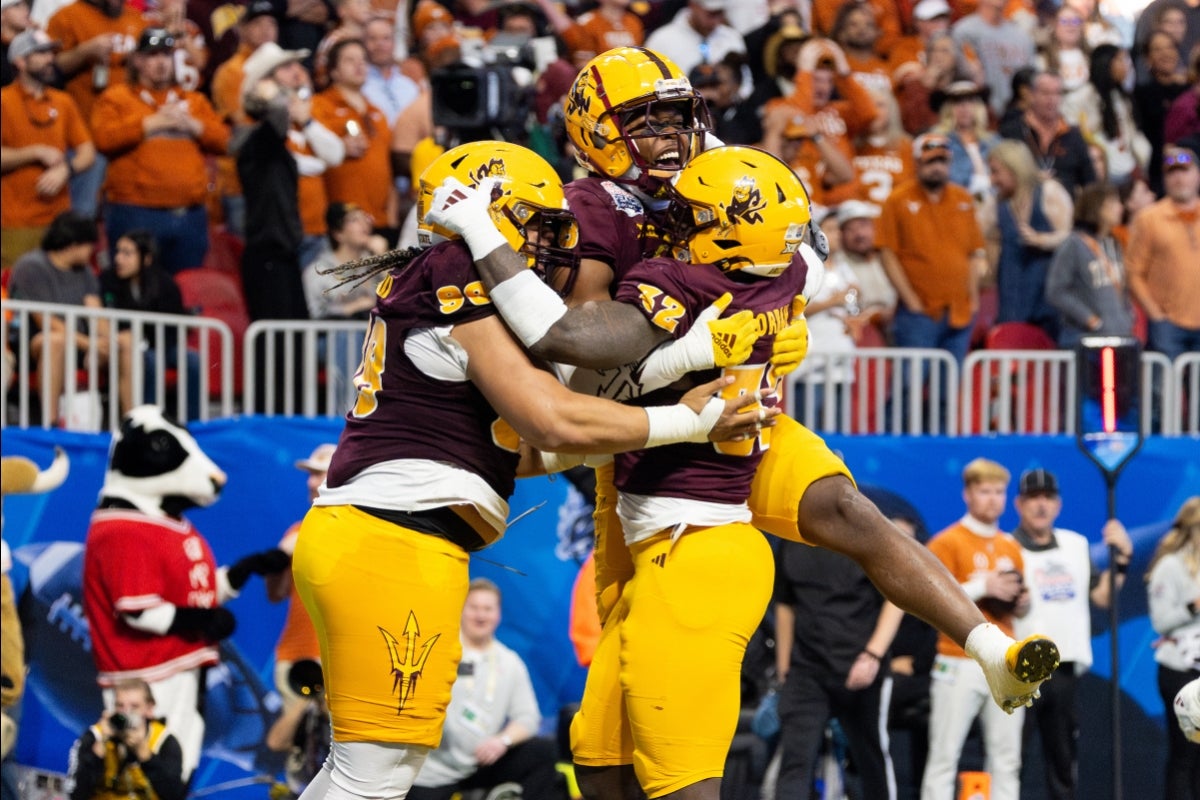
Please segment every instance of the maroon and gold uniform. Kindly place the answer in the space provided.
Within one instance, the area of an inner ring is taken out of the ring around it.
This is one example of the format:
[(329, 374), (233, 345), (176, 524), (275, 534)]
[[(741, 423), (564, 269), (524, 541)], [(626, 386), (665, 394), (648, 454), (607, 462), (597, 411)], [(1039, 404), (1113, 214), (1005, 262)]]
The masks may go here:
[[(513, 491), (518, 456), (511, 438), (501, 441), (496, 433), (498, 416), (481, 392), (462, 375), (449, 378), (430, 375), (414, 362), (408, 347), (412, 332), (466, 323), (496, 313), (471, 262), (470, 252), (460, 243), (442, 243), (421, 254), (406, 268), (390, 273), (381, 283), (377, 292), (379, 299), (370, 319), (364, 351), (366, 357), (355, 379), (360, 395), (349, 414), (326, 478), (330, 490), (345, 485), (366, 468), (394, 459), (426, 459), (449, 463), (479, 475), (500, 498), (507, 498)], [(481, 541), (468, 549), (477, 549), (499, 537), (500, 531), (479, 531)]]
[[(776, 406), (775, 379), (769, 363), (775, 333), (789, 324), (792, 301), (803, 289), (807, 274), (802, 263), (793, 266), (776, 279), (747, 279), (744, 274), (723, 272), (711, 267), (700, 267), (662, 258), (645, 260), (626, 272), (616, 290), (616, 299), (638, 307), (653, 325), (677, 338), (688, 331), (698, 315), (716, 298), (727, 292), (734, 294), (730, 312), (749, 309), (755, 313), (761, 334), (747, 363), (724, 369), (737, 380), (727, 391), (749, 394), (762, 392), (764, 405)], [(744, 504), (748, 499), (755, 469), (769, 446), (771, 429), (764, 430), (758, 440), (715, 444), (681, 444), (621, 454), (616, 457), (616, 485), (622, 493), (701, 500), (715, 503)], [(644, 395), (637, 403), (675, 402), (683, 392), (673, 386)], [(696, 378), (704, 381), (716, 376), (716, 370), (709, 374), (697, 373)]]
[[(617, 455), (615, 465), (619, 517), (632, 555), (633, 574), (603, 629), (572, 735), (575, 763), (598, 767), (632, 762), (641, 786), (652, 799), (701, 780), (720, 777), (736, 725), (740, 701), (739, 676), (742, 655), (769, 602), (773, 577), (772, 553), (761, 533), (753, 527), (747, 503), (758, 464), (771, 447), (771, 428), (754, 440), (713, 444), (678, 444)], [(788, 324), (793, 298), (803, 290), (807, 273), (802, 261), (775, 278), (756, 278), (661, 258), (642, 261), (626, 271), (615, 289), (616, 299), (639, 307), (651, 323), (675, 337), (683, 335), (715, 297), (732, 292), (731, 310), (752, 309), (763, 333), (746, 365), (725, 369), (737, 379), (727, 392), (763, 392), (763, 405), (777, 404), (769, 360), (775, 333)], [(667, 402), (681, 393), (670, 386), (644, 396), (635, 402)], [(713, 377), (697, 372), (697, 381)]]
[(563, 189), (570, 207), (579, 222), (580, 234), (578, 249), (581, 260), (593, 259), (607, 265), (614, 271), (613, 287), (621, 280), (625, 272), (643, 259), (667, 254), (667, 248), (655, 225), (653, 214), (647, 214), (642, 200), (614, 181), (597, 177), (585, 177), (566, 184)]
[[(670, 446), (616, 457), (616, 492), (597, 474), (596, 557), (597, 594), (605, 624), (590, 668), (581, 708), (570, 731), (575, 763), (597, 768), (630, 764), (651, 799), (721, 774), (738, 715), (740, 659), (769, 601), (773, 570), (770, 549), (758, 529), (799, 540), (797, 517), (800, 499), (814, 480), (850, 473), (820, 438), (783, 416), (754, 440), (718, 445)], [(790, 322), (793, 299), (806, 287), (806, 260), (793, 258), (791, 267), (771, 278), (651, 257), (662, 246), (639, 197), (594, 177), (568, 184), (566, 191), (580, 222), (581, 255), (611, 268), (613, 296), (641, 308), (651, 323), (678, 337), (718, 295), (732, 293), (731, 313), (745, 308), (756, 312), (763, 334), (747, 364), (725, 370), (736, 378), (730, 392), (763, 392), (765, 404), (778, 404), (769, 362), (775, 334)], [(778, 218), (763, 235), (779, 235), (779, 249), (760, 251), (767, 262), (789, 252)], [(725, 212), (732, 218), (737, 188)], [(630, 260), (644, 246), (646, 261)], [(671, 396), (669, 389), (648, 397)], [(737, 240), (753, 234), (740, 229)]]
[(319, 496), (303, 522), (294, 557), (295, 583), (317, 630), (336, 742), (372, 741), (437, 746), (460, 655), (459, 628), (468, 582), (468, 553), (501, 537), (518, 460), (515, 435), (507, 436), (490, 404), (466, 377), (466, 357), (449, 336), (451, 328), (495, 313), (462, 242), (445, 242), (428, 249), (405, 267), (389, 272), (380, 283), (356, 382), (359, 389)]

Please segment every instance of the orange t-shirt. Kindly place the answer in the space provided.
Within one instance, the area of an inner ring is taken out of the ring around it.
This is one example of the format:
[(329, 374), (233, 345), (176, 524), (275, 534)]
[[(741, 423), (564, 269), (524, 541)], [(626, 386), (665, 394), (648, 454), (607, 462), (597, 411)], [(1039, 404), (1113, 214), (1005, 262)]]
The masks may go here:
[[(290, 589), (287, 614), (275, 651), (275, 660), (293, 662), (305, 659), (320, 660), (319, 640), (315, 628), (299, 595), (294, 581), (290, 581)], [(290, 554), (294, 549), (296, 539), (299, 533), (300, 523), (295, 523), (287, 532), (279, 544), (279, 548)]]
[(859, 83), (870, 91), (881, 93), (892, 93), (892, 84), (888, 63), (884, 59), (874, 56), (865, 59), (856, 57), (847, 52), (846, 56), (852, 75)]
[(908, 135), (901, 135), (893, 144), (871, 144), (869, 138), (862, 141), (851, 161), (857, 175), (859, 191), (859, 199), (882, 205), (895, 187), (916, 178), (915, 167), (912, 156), (912, 140)]
[[(178, 89), (152, 90), (123, 84), (107, 90), (98, 98), (92, 119), (92, 128), (97, 148), (110, 158), (105, 185), (106, 198), (110, 202), (153, 208), (175, 208), (196, 205), (205, 201), (208, 187), (208, 173), (204, 153), (222, 154), (227, 151), (230, 132), (203, 95)], [(190, 114), (204, 125), (198, 138), (169, 133), (159, 133), (146, 137), (143, 131), (143, 121), (161, 106), (176, 102), (186, 102)]]
[(932, 199), (918, 181), (914, 180), (897, 186), (884, 204), (876, 227), (878, 248), (891, 250), (896, 256), (914, 290), (921, 300), (928, 316), (937, 319), (948, 309), (950, 326), (963, 328), (971, 322), (972, 254), (984, 249), (985, 243), (976, 218), (973, 200), (964, 188), (947, 182), (939, 200)]
[(365, 113), (361, 114), (347, 102), (340, 89), (331, 87), (314, 96), (312, 107), (313, 117), (339, 136), (346, 136), (348, 122), (355, 121), (369, 142), (367, 150), (361, 158), (351, 158), (348, 154), (340, 166), (325, 170), (325, 185), (329, 202), (355, 203), (373, 216), (376, 225), (387, 225), (387, 207), (392, 181), (389, 149), (391, 137), (386, 118), (383, 112), (368, 102)]
[[(1005, 533), (998, 531), (991, 537), (976, 534), (959, 521), (936, 535), (929, 542), (928, 547), (946, 567), (960, 584), (966, 583), (980, 574), (997, 570), (1024, 570), (1020, 546), (1014, 538)], [(997, 613), (993, 604), (980, 602), (979, 607), (985, 618), (999, 627), (1009, 636), (1013, 636), (1013, 615)], [(955, 657), (966, 657), (965, 650), (943, 633), (939, 633), (937, 648), (940, 654)]]
[(582, 57), (585, 53), (588, 59), (613, 48), (620, 47), (643, 46), (645, 38), (644, 27), (639, 17), (626, 10), (620, 23), (615, 23), (606, 16), (596, 11), (589, 11), (581, 16), (576, 23), (562, 34), (563, 39), (571, 53), (571, 58)]
[[(20, 148), (36, 144), (50, 145), (64, 153), (92, 140), (87, 127), (74, 101), (66, 92), (46, 88), (41, 98), (33, 97), (18, 81), (0, 90), (0, 140), (5, 148)], [(69, 186), (65, 184), (58, 194), (50, 198), (37, 195), (36, 184), (45, 169), (41, 163), (31, 163), (0, 175), (0, 228), (33, 227), (48, 225), (60, 213), (69, 210), (71, 203)]]
[[(125, 65), (127, 57), (135, 49), (141, 33), (147, 25), (140, 13), (128, 4), (117, 18), (110, 18), (95, 6), (81, 0), (77, 0), (56, 11), (47, 24), (47, 32), (51, 39), (61, 42), (63, 49), (69, 51), (102, 34), (114, 35), (114, 45), (110, 54), (108, 86), (116, 86), (127, 82)], [(93, 90), (93, 67), (87, 66), (67, 81), (65, 88), (75, 101), (85, 121), (90, 121), (92, 109), (98, 93)]]

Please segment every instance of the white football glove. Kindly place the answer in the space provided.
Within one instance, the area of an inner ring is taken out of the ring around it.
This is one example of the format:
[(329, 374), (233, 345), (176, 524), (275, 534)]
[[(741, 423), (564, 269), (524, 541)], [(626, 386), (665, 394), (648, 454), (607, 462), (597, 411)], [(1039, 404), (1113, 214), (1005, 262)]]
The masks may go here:
[(507, 239), (496, 227), (490, 212), (492, 190), (498, 181), (494, 178), (486, 178), (474, 187), (466, 185), (451, 175), (435, 190), (423, 221), (427, 224), (440, 226), (462, 237), (476, 260), (482, 259), (497, 248), (508, 244)]

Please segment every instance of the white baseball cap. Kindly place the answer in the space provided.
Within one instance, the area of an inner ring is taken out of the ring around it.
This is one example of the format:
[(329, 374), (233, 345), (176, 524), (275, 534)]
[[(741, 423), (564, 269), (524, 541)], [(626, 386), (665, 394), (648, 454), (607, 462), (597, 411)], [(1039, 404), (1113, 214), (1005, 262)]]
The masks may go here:
[(920, 0), (913, 9), (913, 17), (918, 20), (925, 21), (931, 20), (941, 16), (949, 16), (952, 12), (951, 8), (945, 0)]
[(332, 457), (336, 449), (336, 445), (331, 443), (326, 443), (318, 446), (314, 449), (308, 458), (296, 461), (295, 466), (299, 469), (310, 472), (327, 472), (330, 465)]
[(849, 200), (840, 204), (837, 208), (837, 222), (840, 227), (853, 219), (874, 219), (879, 217), (881, 212), (880, 207), (872, 203), (859, 200)]

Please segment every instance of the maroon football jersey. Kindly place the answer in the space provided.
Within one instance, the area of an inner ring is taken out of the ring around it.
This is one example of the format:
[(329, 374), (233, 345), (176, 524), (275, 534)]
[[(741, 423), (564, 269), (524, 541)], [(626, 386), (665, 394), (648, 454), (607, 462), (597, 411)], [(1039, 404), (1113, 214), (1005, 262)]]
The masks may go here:
[[(630, 270), (616, 288), (616, 300), (637, 306), (653, 324), (678, 338), (688, 331), (698, 315), (723, 293), (731, 292), (733, 299), (726, 316), (747, 308), (756, 314), (761, 334), (746, 364), (722, 370), (737, 379), (725, 392), (763, 392), (763, 405), (773, 407), (779, 402), (769, 361), (775, 334), (789, 323), (792, 299), (803, 290), (807, 271), (802, 259), (794, 259), (792, 266), (776, 278), (758, 278), (743, 272), (724, 273), (714, 267), (688, 264), (671, 259), (660, 258), (641, 261)], [(754, 441), (668, 445), (617, 455), (615, 485), (621, 490), (642, 495), (696, 499), (712, 502), (738, 504), (747, 501), (756, 468), (769, 443), (770, 429), (766, 429)], [(639, 398), (638, 404), (653, 405), (677, 402), (684, 390), (670, 386)], [(697, 382), (716, 378), (718, 369), (695, 374)]]
[(479, 475), (504, 499), (512, 495), (518, 458), (514, 438), (502, 435), (510, 430), (480, 391), (469, 381), (445, 381), (428, 376), (409, 359), (404, 348), (407, 337), (415, 330), (468, 323), (496, 313), (464, 244), (458, 240), (432, 246), (406, 266), (388, 273), (378, 287), (379, 300), (371, 314), (363, 361), (354, 377), (358, 392), (355, 405), (349, 413), (327, 476), (328, 487), (339, 487), (369, 466), (394, 459), (430, 459), (449, 463)]
[(564, 190), (570, 209), (578, 221), (580, 236), (578, 250), (581, 258), (597, 260), (611, 267), (614, 273), (613, 288), (622, 279), (624, 272), (643, 259), (667, 254), (666, 247), (654, 222), (654, 213), (648, 214), (640, 199), (613, 181), (597, 177), (585, 177), (566, 184)]

